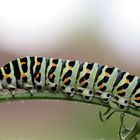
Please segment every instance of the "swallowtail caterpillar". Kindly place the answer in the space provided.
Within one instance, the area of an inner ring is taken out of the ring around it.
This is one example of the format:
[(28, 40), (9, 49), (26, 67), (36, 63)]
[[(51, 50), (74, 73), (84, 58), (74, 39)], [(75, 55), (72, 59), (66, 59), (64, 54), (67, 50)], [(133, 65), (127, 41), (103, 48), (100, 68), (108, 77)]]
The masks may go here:
[[(103, 114), (99, 112), (101, 121), (105, 121), (115, 112), (120, 110), (123, 114), (129, 107), (136, 108), (140, 108), (140, 79), (136, 76), (130, 74), (119, 69), (115, 67), (110, 67), (106, 65), (100, 65), (96, 63), (81, 62), (77, 61), (57, 59), (53, 58), (37, 57), (28, 57), (18, 58), (8, 63), (4, 66), (0, 68), (0, 90), (8, 89), (12, 95), (13, 98), (15, 98), (16, 90), (21, 89), (27, 90), (34, 97), (34, 91), (40, 92), (41, 91), (48, 90), (54, 93), (59, 91), (63, 94), (68, 98), (71, 98), (76, 95), (81, 96), (85, 102), (91, 102), (95, 98), (99, 98), (105, 104), (109, 104), (109, 109)], [(123, 116), (121, 119), (120, 138), (123, 139), (123, 133), (122, 129), (125, 130), (123, 123)], [(108, 114), (110, 115), (105, 119), (103, 119), (103, 116)], [(114, 112), (109, 113), (111, 109)], [(131, 134), (131, 131), (128, 132)]]

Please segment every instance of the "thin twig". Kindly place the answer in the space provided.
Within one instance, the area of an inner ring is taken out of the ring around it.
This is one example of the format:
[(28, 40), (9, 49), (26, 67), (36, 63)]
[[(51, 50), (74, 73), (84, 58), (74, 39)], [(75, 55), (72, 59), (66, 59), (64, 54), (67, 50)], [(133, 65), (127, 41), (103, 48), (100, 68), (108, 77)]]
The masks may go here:
[[(94, 97), (92, 101), (88, 102), (84, 101), (82, 97), (78, 95), (74, 95), (73, 97), (67, 97), (63, 94), (61, 93), (57, 93), (43, 92), (33, 93), (35, 94), (31, 97), (29, 93), (25, 92), (26, 93), (22, 92), (24, 93), (16, 93), (15, 95), (15, 99), (14, 97), (13, 99), (11, 94), (1, 94), (0, 97), (0, 102), (6, 102), (10, 101), (10, 102), (18, 100), (36, 100), (40, 99), (55, 100), (60, 100), (73, 101), (85, 103), (98, 105), (106, 107), (109, 107), (109, 105), (105, 103), (102, 102), (101, 99), (100, 99), (96, 97)], [(128, 107), (130, 108), (126, 111), (125, 112), (125, 113), (138, 117), (140, 117), (140, 110), (136, 108), (134, 108)]]

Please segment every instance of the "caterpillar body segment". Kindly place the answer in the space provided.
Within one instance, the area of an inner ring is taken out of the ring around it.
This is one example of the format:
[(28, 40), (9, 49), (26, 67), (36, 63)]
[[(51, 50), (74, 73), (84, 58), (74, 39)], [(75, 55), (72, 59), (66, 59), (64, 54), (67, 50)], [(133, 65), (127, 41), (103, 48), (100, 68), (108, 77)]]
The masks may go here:
[(41, 91), (46, 89), (46, 81), (44, 80), (46, 80), (45, 76), (46, 68), (47, 64), (46, 66), (46, 58), (42, 57), (35, 57), (34, 60), (35, 62), (33, 63), (35, 63), (33, 67), (33, 74), (32, 78), (33, 76), (33, 81), (34, 87), (37, 91)]
[(129, 104), (131, 95), (138, 82), (138, 78), (139, 79), (137, 76), (131, 75), (131, 74), (127, 72), (123, 72), (121, 71), (118, 76), (116, 80), (116, 82), (114, 86), (113, 93), (113, 98), (114, 96), (113, 100), (116, 104), (117, 103), (120, 109), (127, 109), (127, 108)]
[(2, 75), (3, 73), (3, 78), (1, 82), (3, 88), (8, 89), (14, 97), (14, 92), (16, 89), (16, 79), (14, 75), (14, 71), (13, 67), (12, 62), (10, 62), (3, 67), (1, 69)]
[(115, 82), (119, 72), (119, 69), (114, 67), (110, 67), (106, 65), (99, 65), (98, 73), (96, 79), (94, 87), (95, 93), (98, 96), (105, 102), (109, 102), (112, 96), (113, 90), (113, 85)]
[(27, 90), (33, 94), (34, 85), (32, 75), (33, 77), (33, 71), (32, 73), (33, 69), (33, 65), (30, 64), (32, 64), (31, 62), (31, 58), (29, 57), (25, 57), (21, 58), (18, 58), (17, 61), (18, 61), (19, 73), (18, 73), (20, 76), (20, 80), (19, 78), (18, 83), (20, 87), (21, 88)]
[(80, 66), (80, 62), (78, 61), (66, 60), (68, 61), (63, 61), (62, 73), (60, 77), (60, 91), (61, 89), (63, 93), (67, 96), (73, 96), (75, 94), (76, 88), (76, 82), (78, 73)]
[(23, 87), (22, 74), (21, 76), (22, 68), (20, 67), (21, 63), (19, 58), (17, 59), (12, 61), (13, 68), (14, 74), (14, 75), (16, 79), (17, 87), (16, 85), (17, 88), (22, 87)]
[(95, 95), (94, 90), (94, 85), (95, 79), (98, 69), (98, 64), (96, 63), (92, 63), (84, 62), (86, 63), (81, 63), (80, 66), (78, 75), (76, 83), (76, 94), (78, 94), (82, 95), (85, 101), (89, 101), (92, 100), (93, 96)]
[(58, 92), (60, 89), (60, 76), (62, 72), (63, 64), (63, 60), (61, 59), (57, 59), (51, 58), (46, 60), (46, 65), (45, 63), (46, 67), (46, 73), (45, 75), (46, 79), (45, 83), (46, 81), (46, 88), (51, 91), (54, 92)]
[(135, 88), (132, 93), (130, 99), (130, 104), (131, 104), (136, 107), (140, 107), (140, 79), (139, 79), (136, 86), (135, 87)]

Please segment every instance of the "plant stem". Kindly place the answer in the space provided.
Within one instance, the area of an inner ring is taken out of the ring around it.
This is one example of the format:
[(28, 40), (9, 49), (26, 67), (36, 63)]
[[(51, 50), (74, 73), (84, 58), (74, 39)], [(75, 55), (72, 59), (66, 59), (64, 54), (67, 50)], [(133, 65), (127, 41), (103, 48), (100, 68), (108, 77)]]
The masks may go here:
[[(0, 97), (0, 102), (16, 101), (19, 100), (35, 100), (40, 99), (55, 100), (62, 100), (73, 101), (80, 102), (84, 103), (91, 104), (99, 105), (105, 107), (109, 107), (109, 105), (105, 103), (102, 102), (101, 99), (100, 99), (96, 97), (94, 97), (92, 101), (88, 102), (85, 102), (82, 97), (78, 95), (74, 95), (73, 97), (67, 97), (63, 94), (61, 93), (57, 93), (43, 92), (33, 93), (35, 94), (31, 97), (29, 93), (25, 92), (21, 93), (17, 93), (15, 94), (15, 98), (13, 98), (11, 94), (1, 94)], [(125, 113), (138, 117), (140, 117), (140, 110), (136, 108), (129, 108), (129, 109), (125, 111)]]

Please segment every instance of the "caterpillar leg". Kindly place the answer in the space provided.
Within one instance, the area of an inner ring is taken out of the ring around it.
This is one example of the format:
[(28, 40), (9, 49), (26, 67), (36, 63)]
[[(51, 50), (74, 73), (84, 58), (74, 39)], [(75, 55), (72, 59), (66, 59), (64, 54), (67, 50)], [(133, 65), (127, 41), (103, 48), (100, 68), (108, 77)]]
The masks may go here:
[(12, 98), (15, 98), (15, 91), (10, 91), (10, 92), (12, 96)]
[(12, 97), (13, 98), (15, 98), (15, 91), (11, 91)]
[(125, 128), (124, 121), (125, 113), (121, 113), (120, 118), (121, 123), (119, 131), (119, 134), (120, 140), (130, 140), (134, 138), (136, 140), (138, 140), (136, 136), (136, 135), (140, 133), (140, 119), (138, 119), (132, 129), (129, 129)]
[(43, 91), (45, 88), (45, 82), (43, 81), (39, 82), (35, 81), (35, 88), (37, 91), (38, 92)]
[(83, 87), (78, 87), (76, 90), (76, 94), (81, 95), (83, 97), (84, 101), (87, 101), (88, 102), (92, 100), (94, 96), (94, 94), (92, 90), (91, 89), (81, 88)]
[(64, 92), (65, 96), (69, 97), (73, 97), (75, 93), (75, 87), (69, 86), (65, 87), (67, 86), (63, 86), (61, 87), (63, 94)]
[(7, 84), (7, 88), (10, 92), (13, 98), (15, 97), (15, 95), (16, 87), (13, 85), (9, 84), (8, 86)]
[(24, 88), (22, 89), (24, 89), (30, 93), (31, 95), (32, 96), (33, 96), (34, 90), (34, 86), (30, 84), (26, 83), (26, 85), (24, 82), (23, 86)]
[(31, 96), (32, 97), (34, 93), (34, 89), (33, 88), (29, 90), (29, 92)]

